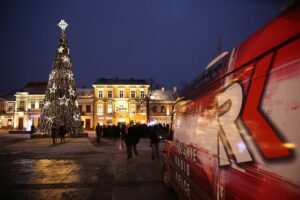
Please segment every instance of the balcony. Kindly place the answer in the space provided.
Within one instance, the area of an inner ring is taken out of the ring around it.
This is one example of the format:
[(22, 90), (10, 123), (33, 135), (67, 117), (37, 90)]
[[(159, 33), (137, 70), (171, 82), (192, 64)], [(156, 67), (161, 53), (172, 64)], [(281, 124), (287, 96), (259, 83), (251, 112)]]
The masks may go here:
[(16, 111), (19, 112), (24, 112), (25, 110), (25, 108), (23, 107), (19, 107), (21, 108), (16, 108)]

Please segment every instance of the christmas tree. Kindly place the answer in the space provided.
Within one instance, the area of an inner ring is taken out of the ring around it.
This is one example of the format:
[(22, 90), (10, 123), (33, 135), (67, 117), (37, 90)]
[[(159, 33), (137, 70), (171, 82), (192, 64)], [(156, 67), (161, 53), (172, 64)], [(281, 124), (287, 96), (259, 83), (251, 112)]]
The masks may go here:
[(74, 78), (72, 70), (72, 65), (71, 61), (70, 52), (68, 46), (65, 30), (68, 25), (64, 20), (61, 20), (58, 25), (62, 29), (61, 36), (56, 54), (55, 60), (50, 74), (45, 96), (44, 103), (39, 121), (39, 131), (43, 133), (49, 134), (54, 122), (57, 127), (63, 125), (70, 134), (77, 134), (82, 133), (81, 121), (77, 95)]

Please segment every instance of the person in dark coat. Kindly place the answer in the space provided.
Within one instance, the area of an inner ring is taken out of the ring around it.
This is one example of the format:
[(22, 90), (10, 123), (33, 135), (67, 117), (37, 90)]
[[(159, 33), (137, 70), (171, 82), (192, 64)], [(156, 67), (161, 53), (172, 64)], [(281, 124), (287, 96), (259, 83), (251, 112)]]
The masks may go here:
[(33, 134), (35, 132), (35, 128), (33, 124), (31, 126), (30, 133)]
[(129, 125), (127, 132), (127, 134), (125, 136), (125, 140), (127, 151), (127, 160), (133, 159), (132, 158), (132, 151), (134, 140), (134, 129), (132, 121)]
[(125, 124), (124, 123), (121, 127), (120, 131), (121, 133), (121, 147), (123, 150), (123, 142), (125, 141), (125, 137), (127, 133), (127, 129)]
[(140, 134), (139, 130), (140, 130), (139, 126), (133, 126), (133, 131), (132, 142), (133, 150), (136, 156), (138, 155), (137, 149), (137, 145), (139, 141), (140, 137), (139, 133)]
[(53, 145), (55, 145), (57, 138), (57, 128), (55, 123), (53, 123), (51, 129), (51, 136), (53, 141)]
[(102, 130), (103, 132), (102, 125), (101, 127), (99, 123), (97, 123), (96, 130), (97, 143), (100, 143), (100, 140), (102, 136)]
[(159, 135), (161, 132), (161, 127), (159, 125), (155, 125), (151, 128), (150, 133), (150, 141), (152, 149), (152, 159), (153, 161), (156, 157), (158, 160), (159, 156)]
[(61, 125), (59, 128), (59, 132), (61, 140), (61, 143), (66, 141), (65, 140), (66, 129), (64, 125)]

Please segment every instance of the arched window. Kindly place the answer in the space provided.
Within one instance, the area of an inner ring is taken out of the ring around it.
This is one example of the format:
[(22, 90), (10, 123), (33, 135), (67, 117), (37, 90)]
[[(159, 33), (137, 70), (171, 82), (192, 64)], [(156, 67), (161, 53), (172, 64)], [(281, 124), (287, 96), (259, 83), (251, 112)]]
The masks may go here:
[(152, 112), (155, 113), (157, 112), (157, 107), (155, 106), (152, 107)]

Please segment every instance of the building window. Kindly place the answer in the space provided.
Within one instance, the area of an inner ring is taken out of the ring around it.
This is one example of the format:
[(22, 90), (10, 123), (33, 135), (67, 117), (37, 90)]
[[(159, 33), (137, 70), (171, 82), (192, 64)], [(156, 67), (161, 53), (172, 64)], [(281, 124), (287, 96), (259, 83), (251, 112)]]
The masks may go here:
[(33, 110), (35, 107), (35, 101), (31, 101), (31, 106), (30, 106)]
[(165, 106), (161, 106), (161, 113), (165, 113)]
[(119, 98), (124, 98), (124, 92), (125, 91), (121, 90), (119, 92)]
[(99, 98), (103, 98), (103, 90), (99, 90)]
[(13, 105), (9, 105), (8, 107), (8, 111), (13, 111)]
[(132, 90), (130, 96), (132, 97), (130, 98), (135, 98), (135, 92), (136, 91)]
[(111, 90), (109, 91), (108, 92), (107, 98), (113, 98), (113, 95)]
[(19, 103), (19, 109), (18, 107), (19, 111), (24, 111), (25, 109), (25, 101), (23, 100), (22, 99)]
[(82, 112), (82, 105), (79, 105), (79, 108), (81, 114)]
[(155, 106), (152, 107), (152, 112), (155, 113), (157, 112), (157, 107)]
[(103, 105), (101, 104), (99, 104), (97, 108), (98, 114), (103, 114)]
[(86, 112), (89, 113), (91, 112), (91, 105), (86, 105)]
[(39, 101), (39, 108), (40, 110), (43, 106), (43, 101)]
[(113, 109), (112, 104), (110, 102), (107, 106), (107, 113), (112, 113)]
[(130, 109), (130, 113), (133, 115), (137, 114), (136, 113), (137, 108), (136, 110), (136, 104), (134, 103), (130, 103), (130, 107), (129, 107)]
[(140, 91), (140, 96), (141, 98), (145, 98), (145, 91)]
[(146, 113), (146, 103), (145, 102), (141, 102), (140, 107), (140, 111), (138, 112), (142, 113)]

